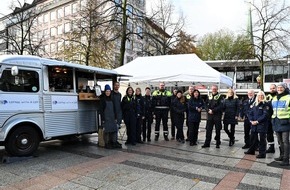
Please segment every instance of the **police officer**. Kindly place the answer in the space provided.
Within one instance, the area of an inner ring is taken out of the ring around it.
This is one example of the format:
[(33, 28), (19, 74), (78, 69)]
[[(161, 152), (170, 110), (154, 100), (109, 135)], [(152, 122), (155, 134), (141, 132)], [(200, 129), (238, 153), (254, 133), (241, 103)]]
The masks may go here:
[(242, 148), (242, 149), (246, 149), (250, 147), (251, 143), (250, 140), (250, 136), (251, 124), (248, 118), (248, 115), (250, 111), (252, 105), (255, 101), (255, 93), (253, 89), (251, 89), (247, 91), (248, 97), (247, 99), (243, 101), (241, 111), (240, 116), (244, 121), (244, 140), (245, 144)]
[(204, 145), (203, 144), (202, 148), (210, 147), (210, 142), (211, 142), (213, 126), (215, 125), (216, 137), (215, 136), (216, 144), (216, 148), (220, 148), (221, 141), (220, 140), (220, 132), (222, 128), (222, 122), (221, 124), (222, 116), (222, 96), (218, 93), (218, 89), (217, 85), (212, 85), (211, 89), (212, 93), (212, 94), (209, 95), (206, 102), (207, 119), (206, 126), (206, 139)]
[(171, 104), (170, 111), (171, 127), (171, 140), (174, 140), (175, 138), (175, 130), (177, 126), (176, 125), (175, 119), (174, 115), (175, 115), (173, 107), (173, 102), (176, 97), (176, 95), (178, 90), (177, 86), (175, 89), (174, 87), (173, 93), (171, 97)]
[(141, 143), (142, 145), (143, 141), (141, 141), (141, 137), (142, 129), (143, 119), (145, 118), (144, 114), (145, 116), (144, 98), (141, 93), (141, 88), (137, 87), (135, 90), (135, 93), (136, 109), (137, 116), (136, 121), (136, 142)]
[[(269, 120), (267, 135), (267, 139), (269, 147), (266, 152), (267, 153), (275, 153), (274, 140), (274, 135), (273, 128), (271, 120), (271, 117), (273, 113), (272, 111), (274, 110), (270, 109), (269, 115), (269, 119), (268, 122)], [(271, 84), (270, 87), (270, 93), (265, 97), (271, 106), (271, 102), (273, 98), (277, 95), (276, 85), (275, 84)]]
[[(187, 104), (188, 104), (188, 103), (193, 96), (194, 96), (193, 93), (195, 89), (196, 88), (192, 85), (190, 85), (188, 89), (188, 94), (185, 96)], [(189, 124), (190, 126), (189, 121), (188, 110), (187, 108), (186, 115), (186, 124), (187, 128), (186, 137), (187, 135), (186, 141), (190, 141), (189, 135), (190, 137), (189, 131), (189, 127), (190, 129)]]
[(144, 102), (145, 114), (145, 118), (143, 120), (143, 125), (142, 130), (143, 141), (145, 141), (147, 136), (147, 141), (150, 142), (151, 140), (151, 127), (153, 120), (153, 107), (152, 102), (151, 89), (148, 87), (146, 87), (145, 90)]
[(154, 108), (154, 113), (156, 122), (155, 129), (155, 141), (158, 141), (160, 130), (160, 125), (162, 119), (163, 128), (163, 132), (164, 138), (166, 141), (169, 141), (168, 136), (168, 113), (170, 108), (172, 92), (166, 90), (165, 87), (165, 83), (163, 82), (162, 81), (159, 85), (159, 90), (155, 90), (152, 95), (152, 97)]
[(127, 140), (125, 143), (126, 145), (129, 144), (136, 145), (136, 140), (137, 142), (136, 135), (136, 124), (137, 118), (136, 101), (134, 96), (134, 92), (133, 88), (129, 86), (126, 91), (126, 95), (122, 98), (121, 105), (123, 115), (123, 119), (126, 126)]

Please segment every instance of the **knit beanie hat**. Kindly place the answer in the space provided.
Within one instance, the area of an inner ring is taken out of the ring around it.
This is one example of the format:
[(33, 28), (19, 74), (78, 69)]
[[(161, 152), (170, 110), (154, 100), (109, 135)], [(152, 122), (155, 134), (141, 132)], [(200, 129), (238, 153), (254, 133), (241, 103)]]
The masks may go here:
[(277, 85), (277, 87), (280, 86), (284, 88), (285, 89), (287, 89), (287, 85), (288, 84), (281, 82)]
[(110, 85), (106, 84), (105, 87), (104, 91), (110, 90), (111, 92), (111, 88)]

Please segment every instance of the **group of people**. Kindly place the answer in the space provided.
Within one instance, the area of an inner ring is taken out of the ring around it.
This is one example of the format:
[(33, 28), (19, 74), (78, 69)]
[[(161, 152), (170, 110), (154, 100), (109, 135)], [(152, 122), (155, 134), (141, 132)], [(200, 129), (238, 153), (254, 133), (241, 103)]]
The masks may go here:
[[(289, 91), (286, 84), (280, 82), (277, 86), (272, 84), (270, 88), (270, 93), (266, 96), (264, 92), (260, 91), (255, 95), (254, 90), (248, 90), (248, 98), (240, 102), (233, 89), (228, 90), (225, 99), (218, 91), (218, 86), (214, 85), (211, 87), (211, 91), (205, 101), (201, 97), (199, 90), (194, 88), (194, 86), (189, 86), (187, 95), (185, 97), (182, 90), (175, 88), (172, 93), (165, 88), (165, 83), (161, 82), (158, 89), (151, 93), (151, 88), (146, 87), (144, 96), (143, 97), (140, 88), (133, 89), (130, 85), (126, 90), (126, 94), (122, 97), (119, 91), (120, 84), (115, 81), (113, 91), (107, 84), (101, 99), (101, 108), (102, 124), (104, 131), (105, 148), (120, 148), (123, 146), (117, 140), (118, 129), (123, 119), (126, 127), (127, 140), (125, 144), (133, 145), (147, 141), (151, 142), (151, 126), (155, 118), (155, 141), (159, 141), (161, 121), (163, 126), (163, 135), (165, 141), (169, 141), (168, 116), (170, 111), (171, 125), (171, 140), (176, 139), (178, 142), (185, 143), (185, 136), (183, 130), (185, 120), (188, 128), (186, 135), (191, 147), (197, 144), (199, 127), (201, 120), (201, 113), (203, 109), (207, 112), (206, 127), (206, 135), (204, 144), (200, 147), (205, 148), (210, 147), (212, 138), (212, 131), (215, 126), (215, 133), (216, 148), (220, 148), (222, 126), (229, 139), (229, 146), (235, 145), (235, 127), (238, 123), (239, 119), (244, 121), (244, 140), (245, 144), (242, 148), (247, 150), (244, 154), (255, 154), (256, 150), (260, 151), (256, 158), (265, 158), (267, 153), (275, 153), (274, 140), (274, 131), (276, 134), (279, 146), (280, 156), (275, 161), (281, 161), (280, 165), (289, 165), (289, 142), (290, 120), (290, 98)], [(270, 147), (267, 150), (267, 141)]]

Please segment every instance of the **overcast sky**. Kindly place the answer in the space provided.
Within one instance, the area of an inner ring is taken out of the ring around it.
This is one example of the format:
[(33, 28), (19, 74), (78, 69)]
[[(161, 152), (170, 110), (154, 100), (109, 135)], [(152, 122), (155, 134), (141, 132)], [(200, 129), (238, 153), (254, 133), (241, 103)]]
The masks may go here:
[[(239, 33), (246, 29), (247, 24), (247, 20), (248, 6), (245, 0), (169, 0), (174, 4), (176, 11), (181, 10), (186, 17), (187, 21), (186, 31), (191, 34), (201, 36), (207, 33), (212, 33), (224, 28), (228, 28), (232, 31)], [(5, 14), (10, 13), (8, 6), (14, 0), (1, 0), (0, 13)], [(149, 9), (151, 3), (157, 0), (146, 0), (147, 5), (147, 9)], [(26, 2), (30, 3), (34, 0), (26, 0)]]

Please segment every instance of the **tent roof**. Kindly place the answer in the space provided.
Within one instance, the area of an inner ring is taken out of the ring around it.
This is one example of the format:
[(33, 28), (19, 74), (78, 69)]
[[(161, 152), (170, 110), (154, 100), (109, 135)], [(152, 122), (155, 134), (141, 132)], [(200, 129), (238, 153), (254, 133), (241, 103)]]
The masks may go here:
[(178, 55), (167, 55), (159, 56), (143, 57), (139, 57), (132, 61), (120, 67), (115, 69), (119, 74), (123, 74), (132, 75), (133, 77), (129, 78), (128, 82), (142, 83), (152, 84), (162, 82), (160, 81), (166, 82), (166, 86), (168, 86), (168, 82), (174, 85), (189, 85), (195, 83), (211, 83), (224, 84), (228, 86), (232, 86), (232, 79), (229, 77), (219, 72), (208, 65), (194, 54), (182, 54)]

